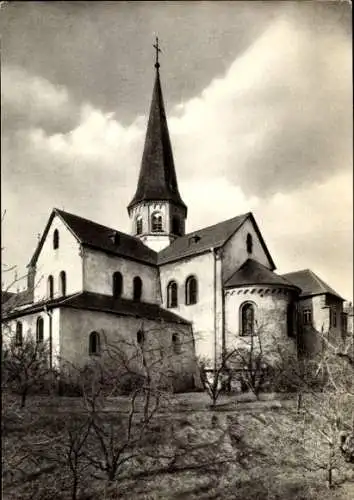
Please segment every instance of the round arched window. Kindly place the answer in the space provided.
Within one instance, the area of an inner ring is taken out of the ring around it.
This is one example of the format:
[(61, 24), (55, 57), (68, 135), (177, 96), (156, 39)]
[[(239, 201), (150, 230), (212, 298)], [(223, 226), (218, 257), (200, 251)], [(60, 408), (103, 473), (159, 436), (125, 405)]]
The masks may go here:
[(136, 228), (136, 233), (137, 235), (142, 234), (143, 230), (143, 220), (141, 215), (140, 215), (136, 217), (136, 222), (135, 220)]
[(195, 276), (191, 276), (187, 278), (185, 286), (185, 301), (186, 305), (192, 305), (197, 303), (198, 297), (198, 284), (197, 280)]
[(59, 247), (59, 233), (58, 229), (55, 229), (53, 235), (53, 249), (58, 249)]
[(43, 343), (44, 339), (44, 321), (42, 317), (38, 317), (36, 325), (36, 342), (39, 343)]
[(137, 276), (133, 278), (133, 300), (138, 301), (140, 301), (142, 296), (142, 288), (143, 284), (141, 278)]
[(94, 331), (93, 333), (92, 331), (89, 337), (89, 355), (99, 355), (100, 353), (100, 337), (98, 333)]
[(169, 308), (173, 308), (178, 306), (178, 286), (176, 282), (174, 281), (170, 281), (167, 287), (167, 307)]
[(162, 215), (160, 212), (156, 212), (152, 214), (151, 219), (151, 228), (152, 232), (162, 232), (163, 230), (163, 224)]
[(245, 336), (251, 336), (255, 334), (255, 307), (253, 303), (247, 302), (242, 304), (240, 308), (241, 324), (240, 335)]

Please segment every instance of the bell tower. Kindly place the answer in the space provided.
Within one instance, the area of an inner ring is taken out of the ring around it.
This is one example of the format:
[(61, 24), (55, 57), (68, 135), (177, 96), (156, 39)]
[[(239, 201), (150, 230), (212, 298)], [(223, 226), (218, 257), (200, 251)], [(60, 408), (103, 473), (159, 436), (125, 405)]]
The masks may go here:
[(167, 122), (161, 87), (160, 74), (159, 54), (161, 51), (157, 37), (154, 46), (156, 51), (155, 70), (155, 80), (140, 171), (137, 188), (134, 196), (127, 208), (132, 224), (132, 234), (138, 237), (148, 246), (156, 251), (160, 251), (177, 238), (185, 234), (185, 222), (187, 215), (187, 208), (181, 198), (179, 192)]

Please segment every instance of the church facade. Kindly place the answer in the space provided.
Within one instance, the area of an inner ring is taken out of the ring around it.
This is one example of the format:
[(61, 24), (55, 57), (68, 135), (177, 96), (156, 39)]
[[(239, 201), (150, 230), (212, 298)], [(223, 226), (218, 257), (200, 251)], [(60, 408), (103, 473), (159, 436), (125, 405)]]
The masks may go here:
[(129, 343), (139, 344), (143, 341), (142, 332), (154, 331), (158, 342), (171, 349), (171, 362), (176, 370), (194, 376), (197, 357), (206, 359), (211, 366), (237, 344), (242, 346), (255, 336), (261, 336), (266, 346), (282, 345), (296, 355), (299, 323), (319, 330), (328, 315), (334, 336), (340, 336), (343, 318), (342, 298), (325, 283), (317, 290), (313, 283), (304, 285), (297, 272), (282, 276), (275, 273), (275, 265), (252, 213), (246, 213), (190, 233), (186, 233), (187, 208), (179, 191), (161, 86), (159, 63), (155, 62), (156, 74), (137, 189), (127, 209), (131, 222), (131, 235), (58, 209), (53, 210), (28, 267), (28, 288), (24, 300), (13, 296), (5, 302), (4, 324), (20, 339), (27, 333), (34, 335), (37, 342), (49, 341), (52, 364), (62, 360), (82, 364), (99, 355), (105, 342), (113, 342), (122, 337)]

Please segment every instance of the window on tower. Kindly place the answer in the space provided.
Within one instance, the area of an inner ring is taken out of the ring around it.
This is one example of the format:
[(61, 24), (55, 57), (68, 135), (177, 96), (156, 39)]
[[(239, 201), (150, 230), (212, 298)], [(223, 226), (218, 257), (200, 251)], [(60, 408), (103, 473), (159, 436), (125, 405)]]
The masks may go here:
[(136, 219), (136, 234), (142, 234), (143, 230), (143, 221), (142, 216), (138, 215)]
[(172, 233), (178, 236), (180, 236), (182, 235), (181, 230), (181, 225), (180, 220), (178, 216), (174, 216), (172, 219)]
[(156, 212), (152, 214), (151, 219), (151, 224), (152, 232), (162, 232), (163, 230), (162, 218), (162, 214), (158, 212)]

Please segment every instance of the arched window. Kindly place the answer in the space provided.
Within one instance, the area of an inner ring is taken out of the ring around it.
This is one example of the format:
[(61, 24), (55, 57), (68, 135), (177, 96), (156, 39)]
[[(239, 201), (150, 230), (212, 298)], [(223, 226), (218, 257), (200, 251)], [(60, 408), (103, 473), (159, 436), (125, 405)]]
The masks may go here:
[(248, 302), (241, 305), (241, 328), (240, 335), (245, 336), (249, 336), (254, 335), (255, 331), (255, 309), (254, 304)]
[(138, 215), (136, 219), (136, 234), (142, 234), (143, 230), (143, 221), (142, 216)]
[(181, 352), (181, 344), (179, 336), (177, 333), (174, 333), (172, 336), (172, 340), (173, 352), (176, 354), (180, 354)]
[(44, 321), (42, 317), (38, 317), (36, 325), (36, 342), (39, 343), (43, 343), (44, 339)]
[(157, 212), (156, 212), (152, 214), (151, 218), (151, 222), (152, 232), (162, 232), (163, 230), (162, 217), (161, 213)]
[(61, 296), (65, 296), (66, 294), (66, 275), (65, 271), (61, 271), (59, 276), (60, 290), (60, 294)]
[(249, 233), (248, 233), (246, 238), (246, 242), (247, 252), (250, 254), (252, 254), (253, 248), (253, 242), (252, 235)]
[(196, 304), (198, 299), (198, 286), (197, 279), (193, 276), (191, 276), (187, 278), (185, 286), (185, 301), (186, 305), (189, 305)]
[(142, 281), (140, 277), (134, 277), (133, 282), (133, 300), (138, 301), (142, 300), (141, 299), (142, 293)]
[(51, 274), (48, 278), (47, 286), (48, 286), (47, 292), (48, 298), (52, 299), (54, 295), (54, 279), (52, 275)]
[(174, 281), (170, 281), (167, 287), (167, 307), (169, 308), (173, 308), (178, 306), (178, 286), (176, 282)]
[(22, 322), (18, 321), (16, 324), (16, 330), (15, 341), (15, 345), (20, 347), (23, 343), (23, 327)]
[(145, 339), (144, 331), (143, 330), (139, 330), (137, 333), (137, 342), (139, 345), (143, 344), (143, 343)]
[(100, 353), (100, 337), (98, 333), (94, 331), (90, 333), (89, 340), (89, 355), (99, 355)]
[(58, 249), (59, 247), (59, 233), (58, 229), (55, 229), (53, 235), (53, 249)]
[(113, 275), (113, 296), (114, 298), (118, 298), (122, 295), (123, 287), (123, 277), (121, 273), (119, 272), (115, 272)]
[(181, 227), (180, 218), (177, 216), (173, 216), (172, 221), (172, 233), (178, 236), (181, 236)]

